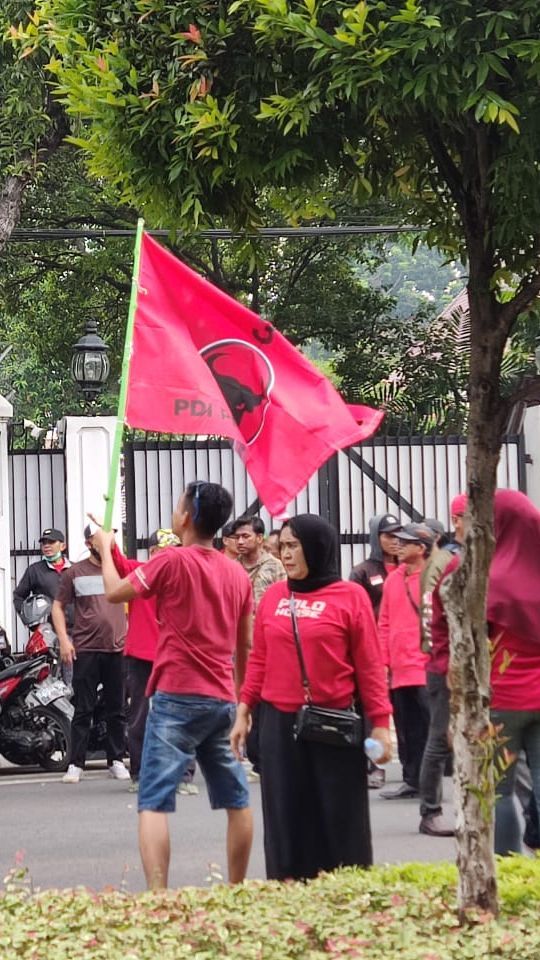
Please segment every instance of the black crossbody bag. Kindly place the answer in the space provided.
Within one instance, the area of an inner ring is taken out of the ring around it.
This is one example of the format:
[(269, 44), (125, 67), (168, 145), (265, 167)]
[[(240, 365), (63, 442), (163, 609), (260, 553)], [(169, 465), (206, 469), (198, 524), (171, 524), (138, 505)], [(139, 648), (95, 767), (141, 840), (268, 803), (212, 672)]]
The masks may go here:
[(290, 603), (290, 609), (293, 634), (301, 672), (305, 703), (297, 712), (293, 731), (295, 740), (312, 741), (340, 747), (360, 747), (363, 742), (363, 726), (362, 717), (357, 714), (352, 706), (348, 709), (340, 709), (324, 708), (313, 704), (312, 696), (301, 645), (296, 614), (294, 598), (291, 594)]

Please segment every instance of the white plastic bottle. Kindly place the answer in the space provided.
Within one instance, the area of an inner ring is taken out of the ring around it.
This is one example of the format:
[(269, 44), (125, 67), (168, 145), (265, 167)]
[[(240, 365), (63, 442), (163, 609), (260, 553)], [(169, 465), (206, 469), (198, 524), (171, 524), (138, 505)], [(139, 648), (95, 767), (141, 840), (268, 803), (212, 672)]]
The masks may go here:
[(383, 745), (377, 740), (371, 737), (369, 737), (364, 740), (364, 748), (366, 756), (373, 762), (376, 763), (383, 756), (384, 750)]

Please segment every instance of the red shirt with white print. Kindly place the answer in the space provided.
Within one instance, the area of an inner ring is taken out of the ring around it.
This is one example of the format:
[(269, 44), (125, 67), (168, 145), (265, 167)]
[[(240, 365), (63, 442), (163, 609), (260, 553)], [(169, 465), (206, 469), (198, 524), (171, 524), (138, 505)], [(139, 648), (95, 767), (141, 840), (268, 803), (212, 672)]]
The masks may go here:
[[(364, 589), (355, 583), (339, 581), (311, 592), (295, 595), (299, 635), (314, 703), (332, 708), (347, 708), (358, 696), (367, 716), (374, 726), (388, 727), (391, 708), (371, 603)], [(290, 615), (290, 592), (286, 582), (279, 582), (268, 588), (259, 605), (255, 619), (254, 642), (240, 699), (251, 707), (262, 699), (283, 712), (295, 712), (304, 702), (302, 680)]]

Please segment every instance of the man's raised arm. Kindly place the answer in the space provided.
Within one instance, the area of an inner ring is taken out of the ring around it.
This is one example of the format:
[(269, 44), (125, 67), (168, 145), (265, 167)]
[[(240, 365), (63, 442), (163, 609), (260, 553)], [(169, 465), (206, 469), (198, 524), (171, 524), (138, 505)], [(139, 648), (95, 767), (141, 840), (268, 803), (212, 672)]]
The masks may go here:
[(127, 602), (137, 597), (137, 593), (128, 578), (121, 578), (116, 569), (112, 556), (112, 549), (115, 534), (98, 529), (93, 535), (93, 542), (100, 555), (102, 573), (106, 598), (113, 603), (120, 603)]

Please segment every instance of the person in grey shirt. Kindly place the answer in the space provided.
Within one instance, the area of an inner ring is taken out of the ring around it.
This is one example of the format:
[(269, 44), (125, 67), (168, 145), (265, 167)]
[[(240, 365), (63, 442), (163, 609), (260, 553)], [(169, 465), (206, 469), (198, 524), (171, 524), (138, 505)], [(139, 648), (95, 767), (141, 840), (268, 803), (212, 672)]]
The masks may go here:
[[(97, 698), (98, 684), (103, 684), (107, 730), (107, 761), (110, 775), (119, 780), (130, 780), (130, 775), (123, 762), (125, 747), (124, 691), (123, 682), (123, 649), (126, 630), (125, 608), (112, 606), (106, 599), (99, 553), (93, 543), (93, 528), (88, 524), (85, 530), (85, 543), (90, 553), (89, 557), (71, 566), (62, 575), (52, 612), (53, 623), (59, 639), (62, 663), (73, 664), (74, 715), (72, 723), (72, 742), (69, 768), (63, 779), (65, 783), (78, 783), (82, 777), (92, 718)], [(73, 603), (74, 621), (72, 629), (68, 630), (64, 609)]]

